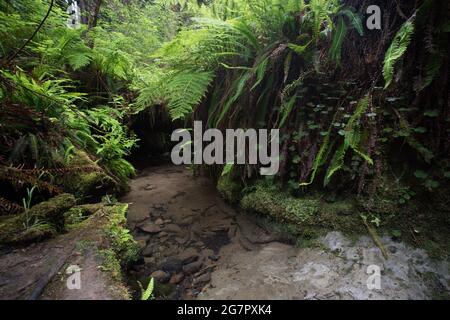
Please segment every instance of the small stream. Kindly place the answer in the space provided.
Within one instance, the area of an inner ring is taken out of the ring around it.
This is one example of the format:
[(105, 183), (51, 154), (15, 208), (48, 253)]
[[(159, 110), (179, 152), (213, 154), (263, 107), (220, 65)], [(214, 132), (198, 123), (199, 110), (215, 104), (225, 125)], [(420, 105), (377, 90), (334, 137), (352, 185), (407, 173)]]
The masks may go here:
[(415, 249), (387, 238), (381, 239), (389, 251), (389, 258), (385, 260), (370, 238), (363, 236), (355, 242), (348, 239), (338, 232), (331, 232), (317, 241), (318, 245), (307, 248), (299, 248), (284, 242), (282, 236), (259, 225), (253, 217), (239, 212), (221, 199), (211, 181), (202, 177), (194, 178), (189, 170), (181, 166), (159, 165), (142, 169), (131, 183), (131, 191), (120, 200), (130, 204), (128, 219), (129, 227), (141, 248), (142, 260), (129, 270), (129, 284), (138, 292), (137, 280), (145, 285), (152, 276), (157, 282), (154, 294), (161, 299), (421, 299), (434, 298), (450, 293), (449, 265), (447, 261), (432, 261), (423, 250)]

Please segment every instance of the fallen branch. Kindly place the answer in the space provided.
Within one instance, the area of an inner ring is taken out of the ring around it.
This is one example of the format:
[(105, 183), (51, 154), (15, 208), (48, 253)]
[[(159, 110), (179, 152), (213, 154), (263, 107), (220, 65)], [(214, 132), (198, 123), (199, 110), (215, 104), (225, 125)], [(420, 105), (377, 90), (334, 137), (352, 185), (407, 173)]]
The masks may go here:
[(382, 253), (383, 257), (387, 260), (388, 258), (388, 254), (386, 249), (382, 243), (376, 232), (376, 230), (369, 225), (365, 216), (361, 215), (361, 217), (369, 233), (373, 239), (376, 245), (378, 246)]

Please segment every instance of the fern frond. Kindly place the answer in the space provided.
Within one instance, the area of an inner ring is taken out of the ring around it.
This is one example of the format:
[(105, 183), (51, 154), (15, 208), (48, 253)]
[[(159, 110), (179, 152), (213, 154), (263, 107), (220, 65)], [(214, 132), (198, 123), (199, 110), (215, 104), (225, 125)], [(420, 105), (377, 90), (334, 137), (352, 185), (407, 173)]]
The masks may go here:
[(332, 59), (338, 62), (342, 59), (341, 58), (342, 45), (344, 41), (345, 37), (347, 33), (347, 28), (342, 17), (339, 17), (338, 22), (338, 24), (333, 37), (332, 44), (330, 50), (330, 55)]
[(15, 214), (24, 211), (24, 208), (2, 197), (0, 197), (0, 216), (3, 214)]
[(392, 42), (385, 55), (383, 66), (383, 74), (385, 82), (385, 89), (391, 84), (394, 76), (394, 69), (395, 65), (398, 61), (405, 53), (411, 41), (411, 39), (415, 29), (414, 25), (414, 21), (415, 15), (403, 24), (400, 29), (395, 36)]
[(359, 35), (362, 36), (364, 35), (364, 31), (361, 18), (357, 13), (355, 13), (353, 8), (349, 7), (346, 8), (341, 10), (340, 9), (340, 14), (343, 15), (347, 16), (349, 20), (351, 25), (355, 28)]
[(353, 151), (360, 156), (371, 165), (373, 164), (373, 160), (366, 154), (359, 150), (360, 136), (360, 127), (359, 122), (362, 115), (367, 109), (369, 104), (369, 97), (367, 94), (358, 104), (356, 109), (354, 113), (348, 122), (345, 129), (345, 133), (344, 140), (340, 147), (337, 149), (327, 170), (324, 181), (324, 186), (328, 185), (331, 179), (331, 177), (343, 167), (346, 153), (349, 148), (353, 150)]
[(166, 85), (166, 92), (168, 95), (168, 104), (169, 112), (173, 120), (181, 119), (192, 112), (194, 107), (198, 105), (206, 93), (209, 85), (213, 79), (213, 74), (209, 72), (182, 72), (173, 76)]

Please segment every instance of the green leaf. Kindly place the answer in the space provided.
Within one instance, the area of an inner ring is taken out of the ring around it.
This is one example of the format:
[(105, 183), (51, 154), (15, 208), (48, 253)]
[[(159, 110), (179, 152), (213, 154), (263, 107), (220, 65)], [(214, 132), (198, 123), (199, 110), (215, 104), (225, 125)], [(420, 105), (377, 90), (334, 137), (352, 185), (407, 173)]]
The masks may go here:
[(435, 118), (438, 117), (439, 113), (439, 111), (437, 110), (430, 110), (425, 112), (424, 111), (424, 115), (431, 118)]
[(356, 29), (360, 36), (362, 36), (364, 35), (364, 31), (362, 23), (362, 21), (359, 15), (352, 10), (348, 8), (340, 11), (340, 13), (346, 15), (350, 21), (350, 24)]
[(403, 56), (407, 49), (411, 41), (411, 39), (415, 29), (414, 26), (414, 21), (415, 15), (403, 24), (400, 29), (395, 36), (392, 42), (385, 55), (383, 66), (383, 74), (385, 81), (385, 89), (390, 85), (393, 79), (394, 75), (394, 68), (399, 59)]
[(427, 178), (428, 177), (428, 173), (427, 175), (424, 171), (418, 170), (414, 172), (415, 177), (417, 177), (419, 179), (423, 179), (423, 180)]
[(234, 164), (232, 163), (228, 163), (224, 166), (221, 176), (225, 176), (231, 174), (232, 170), (234, 166)]
[(341, 56), (342, 46), (344, 40), (347, 33), (347, 28), (342, 17), (339, 17), (337, 27), (334, 33), (332, 43), (330, 50), (330, 55), (332, 59), (338, 62), (341, 60)]
[(154, 288), (154, 280), (155, 279), (151, 278), (147, 287), (144, 291), (140, 282), (138, 282), (142, 292), (141, 296), (141, 300), (145, 300), (143, 301), (149, 300), (153, 292)]

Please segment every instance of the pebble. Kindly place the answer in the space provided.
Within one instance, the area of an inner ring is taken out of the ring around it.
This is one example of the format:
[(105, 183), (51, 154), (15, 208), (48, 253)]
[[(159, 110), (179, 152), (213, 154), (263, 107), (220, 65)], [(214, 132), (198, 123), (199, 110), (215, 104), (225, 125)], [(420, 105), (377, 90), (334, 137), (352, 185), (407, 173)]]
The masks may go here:
[(192, 247), (185, 250), (178, 255), (178, 257), (184, 264), (188, 264), (193, 262), (197, 260), (199, 256), (198, 252), (194, 247), (193, 249)]
[(175, 233), (180, 233), (182, 230), (178, 225), (174, 224), (169, 224), (165, 226), (164, 230), (168, 232)]
[(199, 271), (201, 267), (204, 264), (200, 261), (196, 261), (191, 263), (190, 263), (184, 266), (183, 265), (183, 269), (184, 273), (189, 274), (195, 273), (195, 272)]
[(164, 224), (164, 220), (160, 218), (158, 218), (155, 222), (156, 225), (163, 225)]
[(392, 254), (393, 252), (393, 254), (397, 252), (397, 248), (394, 246), (389, 246), (388, 249)]
[(170, 278), (170, 276), (168, 273), (161, 270), (156, 270), (158, 271), (154, 271), (150, 276), (150, 277), (155, 279), (157, 281), (163, 283), (167, 282)]
[(211, 275), (210, 273), (206, 273), (194, 279), (194, 285), (204, 284), (211, 281)]
[(169, 282), (171, 284), (177, 284), (181, 282), (184, 278), (184, 274), (182, 273), (176, 273), (178, 274), (174, 274), (171, 278)]
[(145, 223), (139, 226), (139, 229), (147, 233), (154, 234), (158, 233), (162, 231), (161, 227), (152, 223), (153, 222), (145, 222)]
[(161, 264), (159, 268), (164, 271), (168, 272), (171, 274), (177, 273), (181, 272), (183, 268), (183, 264), (181, 260), (174, 257), (170, 257), (166, 259), (165, 259), (163, 263)]
[(156, 260), (155, 257), (144, 257), (144, 263), (147, 264), (155, 264)]
[(144, 257), (151, 256), (153, 254), (154, 250), (154, 246), (153, 245), (149, 245), (147, 246), (142, 250), (142, 254)]

